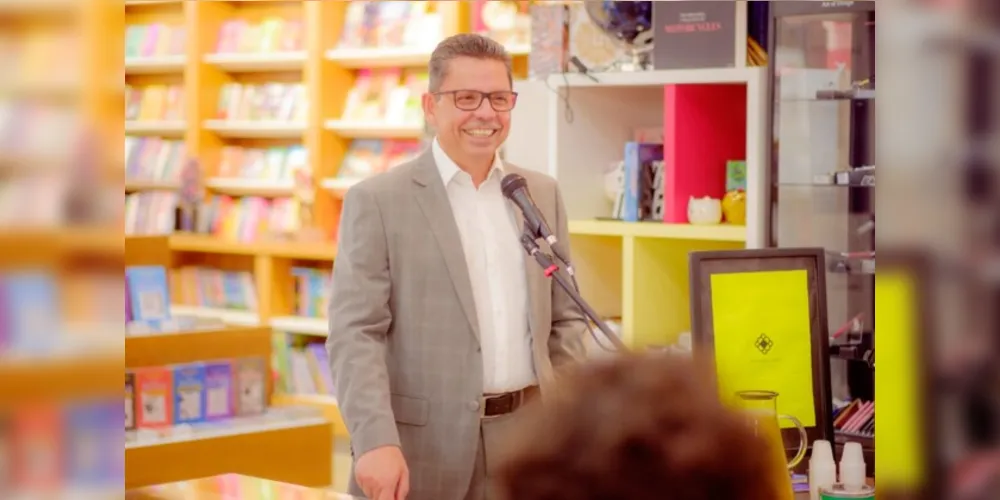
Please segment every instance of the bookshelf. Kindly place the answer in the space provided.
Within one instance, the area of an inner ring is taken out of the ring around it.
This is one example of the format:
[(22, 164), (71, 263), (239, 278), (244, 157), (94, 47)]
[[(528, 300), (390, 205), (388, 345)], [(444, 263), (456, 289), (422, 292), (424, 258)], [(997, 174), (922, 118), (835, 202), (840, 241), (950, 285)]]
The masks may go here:
[[(201, 411), (234, 408), (215, 422), (207, 417), (188, 423), (178, 421), (179, 413), (163, 422), (151, 420), (157, 413), (135, 408), (133, 429), (127, 428), (125, 448), (126, 488), (133, 488), (237, 471), (243, 474), (320, 487), (332, 484), (333, 427), (322, 411), (299, 404), (289, 404), (278, 408), (270, 404), (273, 385), (271, 374), (272, 330), (262, 326), (225, 326), (218, 319), (207, 321), (180, 308), (172, 308), (171, 314), (179, 329), (134, 330), (125, 337), (126, 404), (130, 393), (135, 404), (141, 395), (165, 389), (169, 401), (180, 394), (168, 387), (177, 387), (179, 377), (190, 375), (185, 370), (204, 371), (203, 383), (206, 404)], [(161, 266), (169, 269), (175, 260), (168, 237), (127, 237), (125, 244), (126, 266)], [(220, 406), (214, 393), (210, 399), (212, 367), (226, 372), (224, 389), (231, 402)], [(261, 395), (248, 401), (242, 387), (249, 379)], [(298, 461), (273, 461), (274, 456), (288, 454), (302, 458)], [(168, 377), (167, 389), (157, 388), (157, 377)]]

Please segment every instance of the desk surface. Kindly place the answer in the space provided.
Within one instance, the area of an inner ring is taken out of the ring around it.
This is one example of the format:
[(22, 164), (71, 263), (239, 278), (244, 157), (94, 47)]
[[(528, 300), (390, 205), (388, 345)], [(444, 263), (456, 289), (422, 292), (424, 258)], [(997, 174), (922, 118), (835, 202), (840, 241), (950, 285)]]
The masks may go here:
[(294, 500), (360, 500), (348, 495), (320, 489), (316, 489), (234, 474), (218, 476), (140, 488), (126, 491), (125, 500)]

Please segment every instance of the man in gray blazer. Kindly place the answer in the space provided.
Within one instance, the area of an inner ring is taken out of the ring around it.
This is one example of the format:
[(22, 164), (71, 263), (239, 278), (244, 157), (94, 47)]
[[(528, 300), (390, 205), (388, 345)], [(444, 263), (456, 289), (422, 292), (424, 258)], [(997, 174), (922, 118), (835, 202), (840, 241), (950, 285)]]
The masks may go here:
[(350, 493), (375, 499), (454, 500), (491, 498), (490, 478), (498, 462), (498, 449), (517, 422), (517, 410), (539, 392), (542, 398), (552, 391), (557, 370), (584, 357), (585, 318), (571, 300), (520, 247), (523, 216), (501, 193), (500, 181), (508, 172), (523, 175), (538, 207), (564, 244), (568, 242), (567, 218), (558, 188), (551, 177), (502, 162), (496, 153), (507, 136), (516, 95), (512, 90), (510, 57), (499, 43), (478, 35), (462, 34), (444, 40), (434, 51), (429, 66), (429, 91), (421, 101), (426, 118), (437, 134), (432, 146), (415, 159), (351, 187), (344, 199), (330, 301), (330, 334), (327, 343), (340, 410), (351, 435), (353, 463)]

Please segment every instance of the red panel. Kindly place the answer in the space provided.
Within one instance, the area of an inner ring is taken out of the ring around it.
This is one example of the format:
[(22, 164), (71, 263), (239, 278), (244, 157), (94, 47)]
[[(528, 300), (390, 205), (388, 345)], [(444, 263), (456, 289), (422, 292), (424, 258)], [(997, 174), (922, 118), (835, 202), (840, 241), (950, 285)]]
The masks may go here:
[(684, 84), (665, 86), (664, 114), (664, 223), (687, 223), (687, 209), (689, 198), (709, 196), (720, 199), (725, 195), (726, 162), (730, 160), (744, 160), (746, 153), (746, 86), (737, 84)]

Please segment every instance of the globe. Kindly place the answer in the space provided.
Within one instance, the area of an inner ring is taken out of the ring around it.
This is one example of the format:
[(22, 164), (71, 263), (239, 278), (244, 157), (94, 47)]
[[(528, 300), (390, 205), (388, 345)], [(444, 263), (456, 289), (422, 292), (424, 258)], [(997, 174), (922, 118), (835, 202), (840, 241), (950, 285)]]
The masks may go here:
[(652, 24), (652, 1), (599, 1), (587, 0), (585, 4), (586, 11), (593, 22), (609, 36), (623, 43), (633, 50), (640, 49), (652, 44), (653, 37)]

